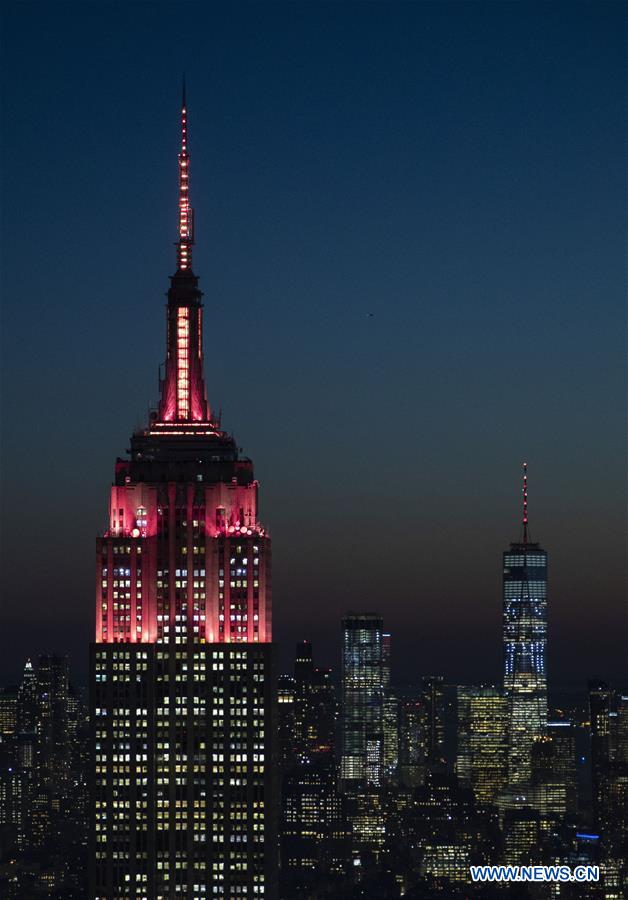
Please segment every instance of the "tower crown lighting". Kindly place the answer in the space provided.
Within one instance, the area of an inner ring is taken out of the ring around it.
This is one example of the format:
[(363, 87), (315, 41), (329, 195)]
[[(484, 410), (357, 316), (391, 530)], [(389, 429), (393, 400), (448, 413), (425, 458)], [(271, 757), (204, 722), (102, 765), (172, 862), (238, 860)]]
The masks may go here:
[(242, 458), (233, 437), (225, 432), (209, 407), (204, 380), (202, 294), (192, 267), (193, 215), (189, 200), (189, 170), (187, 101), (184, 83), (181, 105), (181, 147), (178, 157), (179, 187), (179, 236), (177, 244), (177, 269), (170, 279), (166, 308), (166, 358), (158, 409), (152, 413), (148, 425), (131, 435), (130, 458), (117, 460), (109, 513), (109, 527), (100, 542), (97, 608), (97, 640), (104, 642), (183, 642), (188, 639), (210, 642), (266, 642), (271, 640), (270, 586), (266, 574), (270, 550), (269, 535), (259, 520), (257, 510), (258, 486), (250, 459)]

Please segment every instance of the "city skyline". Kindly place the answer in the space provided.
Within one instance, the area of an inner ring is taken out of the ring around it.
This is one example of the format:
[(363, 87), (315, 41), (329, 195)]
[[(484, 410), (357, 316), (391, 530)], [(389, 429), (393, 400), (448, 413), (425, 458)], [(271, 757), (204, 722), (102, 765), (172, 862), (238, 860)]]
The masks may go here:
[[(621, 900), (628, 874), (628, 696), (626, 680), (626, 482), (625, 377), (623, 232), (625, 228), (626, 72), (628, 9), (616, 4), (456, 3), (162, 4), (34, 7), (36, 28), (20, 28), (22, 9), (8, 11), (16, 39), (2, 49), (16, 87), (2, 96), (10, 124), (4, 158), (3, 287), (10, 291), (9, 341), (3, 328), (3, 417), (2, 570), (10, 646), (0, 662), (0, 893), (9, 898), (241, 898), (341, 900), (495, 900), (500, 897)], [(171, 103), (171, 66), (184, 70), (179, 96)]]
[[(622, 45), (611, 38), (618, 10), (599, 15), (582, 5), (563, 34), (560, 13), (545, 8), (543, 36), (521, 10), (464, 11), (451, 29), (438, 9), (401, 9), (389, 20), (378, 5), (360, 16), (359, 33), (383, 54), (377, 75), (368, 76), (368, 54), (349, 40), (348, 62), (342, 55), (348, 9), (269, 12), (262, 25), (270, 45), (258, 41), (259, 12), (247, 5), (242, 32), (250, 59), (267, 74), (259, 87), (242, 72), (229, 88), (232, 19), (223, 8), (214, 22), (224, 43), (211, 74), (181, 58), (187, 72), (197, 153), (195, 190), (206, 240), (198, 255), (204, 278), (210, 402), (222, 402), (224, 425), (257, 459), (275, 545), (275, 637), (288, 654), (296, 638), (312, 638), (324, 663), (339, 668), (340, 618), (351, 609), (379, 611), (397, 638), (394, 679), (437, 671), (450, 681), (497, 681), (501, 668), (500, 551), (507, 540), (518, 540), (518, 470), (523, 457), (530, 463), (532, 532), (550, 552), (548, 671), (550, 686), (623, 676), (625, 617), (623, 352), (622, 247), (625, 125), (618, 110), (623, 94), (613, 77), (621, 67)], [(154, 67), (134, 80), (121, 35), (111, 51), (120, 62), (105, 94), (95, 88), (106, 61), (99, 56), (83, 83), (76, 77), (81, 58), (52, 60), (37, 31), (32, 66), (4, 98), (6, 184), (4, 296), (23, 296), (22, 273), (29, 270), (31, 315), (19, 318), (3, 350), (4, 470), (5, 619), (14, 639), (2, 663), (4, 680), (11, 681), (26, 655), (40, 651), (69, 653), (86, 681), (85, 645), (92, 630), (91, 534), (103, 530), (99, 486), (108, 480), (110, 454), (124, 451), (124, 423), (143, 418), (159, 360), (160, 263), (172, 238), (172, 191), (163, 134), (170, 134), (179, 74)], [(488, 60), (465, 89), (460, 78), (471, 55), (462, 34), (468, 25)], [(27, 565), (35, 505), (38, 520), (54, 523), (38, 551), (40, 566)], [(332, 24), (330, 71), (316, 68), (324, 24)], [(441, 57), (422, 37), (427, 26), (452, 43)], [(165, 42), (167, 15), (155, 7), (154, 49)], [(53, 34), (69, 20), (39, 9)], [(609, 51), (593, 77), (586, 66), (608, 42)], [(286, 71), (304, 75), (299, 87), (278, 87)], [(84, 12), (69, 29), (87, 28), (99, 13)], [(267, 116), (253, 111), (256, 100), (274, 98)], [(137, 11), (124, 12), (131, 33), (140, 26)], [(487, 83), (498, 72), (507, 77), (504, 92)], [(509, 41), (508, 63), (496, 50), (500, 37)], [(281, 51), (281, 67), (267, 67), (273, 48)], [(481, 162), (490, 148), (500, 151), (490, 167)], [(284, 482), (299, 481), (297, 504)], [(295, 115), (305, 98), (313, 118)], [(132, 124), (123, 141), (114, 121)], [(414, 59), (417, 45), (428, 53), (420, 66)], [(533, 50), (536, 67), (528, 72), (525, 53)], [(235, 110), (256, 124), (249, 134)], [(44, 212), (57, 211), (53, 235)], [(39, 89), (45, 65), (51, 90)], [(202, 24), (203, 13), (193, 5), (190, 18)], [(516, 97), (519, 122), (506, 100)], [(10, 67), (21, 38), (5, 57)], [(293, 232), (299, 208), (302, 238)], [(386, 40), (373, 43), (380, 24)]]

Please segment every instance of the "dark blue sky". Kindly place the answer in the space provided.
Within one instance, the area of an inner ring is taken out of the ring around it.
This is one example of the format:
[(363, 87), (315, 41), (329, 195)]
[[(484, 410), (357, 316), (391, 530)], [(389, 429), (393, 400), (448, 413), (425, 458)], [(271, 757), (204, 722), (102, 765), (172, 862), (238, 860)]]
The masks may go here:
[(164, 293), (174, 266), (178, 108), (182, 70), (188, 80), (192, 201), (196, 211), (195, 267), (205, 293), (207, 376), (211, 401), (255, 463), (262, 490), (262, 512), (274, 538), (275, 624), (285, 666), (297, 638), (311, 637), (323, 662), (338, 664), (340, 616), (349, 608), (380, 610), (393, 634), (397, 677), (437, 671), (459, 681), (500, 677), (501, 551), (519, 536), (520, 464), (529, 461), (531, 531), (551, 555), (549, 678), (556, 684), (580, 682), (589, 675), (620, 677), (626, 672), (626, 269), (626, 6), (619, 3), (436, 3), (185, 4), (12, 4), (3, 13), (2, 433), (3, 445), (3, 680), (15, 678), (25, 652), (48, 648), (70, 652), (81, 675), (93, 626), (94, 537), (105, 525), (112, 466), (156, 395), (157, 367), (165, 353)]

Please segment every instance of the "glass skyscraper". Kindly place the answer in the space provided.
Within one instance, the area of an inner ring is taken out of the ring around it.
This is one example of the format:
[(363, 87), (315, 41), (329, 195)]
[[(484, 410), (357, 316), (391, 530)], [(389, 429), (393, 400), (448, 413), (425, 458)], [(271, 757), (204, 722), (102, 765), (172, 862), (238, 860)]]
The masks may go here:
[(340, 782), (342, 790), (348, 801), (348, 820), (350, 824), (354, 850), (378, 848), (384, 839), (384, 825), (380, 794), (384, 754), (384, 697), (385, 661), (382, 618), (378, 614), (348, 614), (342, 621), (342, 687), (341, 724), (342, 748)]
[(383, 717), (384, 683), (383, 624), (382, 617), (370, 614), (351, 614), (342, 619), (342, 746), (341, 779), (348, 793), (355, 787), (379, 787), (382, 767), (384, 721)]
[(524, 465), (523, 494), (523, 534), (520, 542), (510, 544), (510, 548), (503, 555), (503, 619), (504, 687), (508, 710), (508, 782), (512, 786), (528, 783), (531, 775), (531, 758), (534, 741), (545, 734), (547, 719), (547, 687), (546, 664), (547, 624), (547, 553), (540, 545), (529, 540), (527, 496), (527, 467)]

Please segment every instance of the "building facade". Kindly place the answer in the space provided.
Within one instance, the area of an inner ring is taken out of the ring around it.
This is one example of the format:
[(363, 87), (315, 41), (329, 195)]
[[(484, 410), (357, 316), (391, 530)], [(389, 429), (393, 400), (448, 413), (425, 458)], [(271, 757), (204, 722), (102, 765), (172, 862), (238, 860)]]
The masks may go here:
[(604, 862), (616, 867), (620, 882), (625, 886), (628, 882), (628, 772), (628, 696), (607, 683), (600, 681), (589, 681), (589, 700), (593, 822), (600, 837)]
[(391, 679), (392, 637), (388, 631), (382, 634), (382, 674), (384, 691), (383, 706), (383, 749), (382, 756), (383, 774), (389, 780), (396, 774), (399, 760), (399, 700), (392, 688)]
[(116, 460), (107, 531), (97, 540), (96, 639), (91, 651), (91, 702), (93, 782), (91, 896), (100, 900), (127, 897), (153, 899), (179, 897), (274, 898), (276, 890), (276, 840), (273, 735), (270, 556), (270, 537), (258, 518), (258, 487), (251, 460), (240, 456), (235, 440), (223, 430), (207, 401), (203, 370), (202, 295), (192, 269), (193, 213), (189, 200), (189, 163), (185, 93), (181, 113), (181, 150), (179, 154), (179, 233), (176, 270), (166, 298), (167, 348), (158, 409), (151, 413), (148, 425), (131, 437), (129, 458)]
[(480, 804), (493, 804), (499, 792), (505, 788), (507, 772), (507, 709), (506, 698), (501, 690), (492, 685), (477, 686), (457, 686), (458, 710), (458, 748), (456, 760), (456, 772), (461, 783), (472, 788), (476, 801)]
[(398, 782), (408, 788), (414, 788), (424, 783), (427, 770), (428, 754), (428, 736), (429, 730), (428, 721), (429, 717), (424, 695), (420, 693), (416, 697), (403, 699), (400, 704), (399, 729), (399, 755)]
[(445, 715), (444, 680), (442, 676), (425, 676), (422, 680), (422, 692), (424, 697), (427, 717), (427, 731), (426, 736), (428, 761), (432, 764), (439, 764), (443, 762), (444, 750), (444, 725)]
[(346, 853), (346, 835), (343, 800), (338, 790), (338, 777), (335, 750), (336, 712), (337, 703), (331, 668), (315, 667), (310, 641), (301, 641), (296, 648), (294, 678), (282, 676), (279, 682), (280, 714), (284, 725), (292, 721), (289, 753), (284, 755), (281, 792), (282, 800), (282, 818), (280, 832), (281, 896), (285, 899), (314, 895), (343, 873)]

